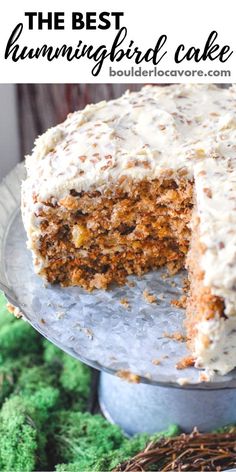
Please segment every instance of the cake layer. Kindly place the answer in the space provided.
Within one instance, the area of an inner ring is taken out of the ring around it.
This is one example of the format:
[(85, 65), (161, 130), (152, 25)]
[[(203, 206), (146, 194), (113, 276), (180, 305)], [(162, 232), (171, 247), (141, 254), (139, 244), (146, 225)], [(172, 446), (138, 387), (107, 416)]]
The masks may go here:
[(193, 229), (191, 240), (191, 249), (188, 254), (188, 259), (187, 263), (190, 286), (190, 293), (187, 301), (186, 320), (186, 325), (190, 348), (194, 354), (196, 361), (196, 367), (205, 368), (210, 374), (215, 371), (225, 374), (234, 368), (236, 364), (236, 323), (235, 316), (227, 316), (225, 313), (225, 306), (224, 299), (214, 294), (212, 287), (204, 285), (204, 272), (199, 266), (199, 261), (204, 253), (204, 246), (199, 239), (199, 218), (195, 216), (192, 223)]
[(225, 308), (225, 314), (231, 316), (236, 316), (236, 205), (236, 157), (233, 156), (236, 151), (236, 128), (234, 135), (234, 145), (230, 148), (230, 144), (226, 139), (226, 134), (223, 136), (226, 140), (222, 148), (222, 154), (226, 153), (227, 149), (232, 153), (232, 157), (228, 159), (219, 156), (214, 159), (209, 159), (196, 165), (194, 171), (194, 176), (197, 214), (199, 219), (199, 238), (204, 248), (203, 252), (200, 259), (200, 264), (204, 274), (204, 284), (211, 287), (214, 294), (224, 298)]
[(46, 202), (38, 208), (36, 216), (37, 222), (37, 230), (33, 237), (37, 246), (37, 258), (42, 262), (39, 266), (39, 273), (45, 277), (50, 283), (58, 282), (64, 285), (80, 285), (87, 289), (98, 288), (106, 288), (111, 282), (124, 283), (128, 274), (141, 274), (147, 271), (167, 264), (171, 272), (183, 267), (189, 243), (190, 231), (187, 226), (190, 221), (192, 210), (192, 183), (182, 176), (176, 174), (175, 180), (168, 177), (150, 182), (144, 181), (137, 183), (127, 182), (127, 190), (120, 189), (119, 185), (104, 194), (98, 192), (78, 192), (72, 189), (69, 195), (65, 198)]
[[(58, 282), (64, 285), (80, 285), (86, 289), (105, 288), (112, 282), (124, 283), (127, 275), (132, 273), (139, 274), (164, 264), (176, 269), (183, 266), (189, 246), (188, 268), (191, 286), (187, 312), (190, 345), (197, 364), (224, 373), (234, 367), (234, 331), (236, 327), (236, 158), (236, 87), (220, 88), (214, 85), (177, 84), (166, 87), (148, 86), (135, 93), (127, 93), (119, 99), (87, 106), (84, 110), (69, 115), (65, 122), (49, 130), (37, 140), (32, 155), (26, 158), (27, 177), (22, 188), (22, 214), (28, 237), (28, 245), (33, 253), (36, 272), (50, 282)], [(227, 361), (227, 339), (231, 339)], [(190, 225), (192, 210), (195, 216)]]
[[(119, 182), (120, 187), (125, 185), (126, 178), (136, 181), (158, 179), (166, 169), (171, 169), (175, 172), (184, 169), (190, 179), (194, 178), (203, 228), (200, 232), (200, 238), (204, 236), (206, 225), (204, 221), (208, 221), (209, 235), (203, 260), (206, 283), (210, 283), (218, 295), (225, 297), (226, 313), (235, 311), (236, 299), (234, 291), (228, 288), (235, 286), (236, 236), (231, 238), (230, 249), (227, 253), (227, 268), (224, 262), (225, 249), (220, 265), (214, 243), (216, 231), (211, 229), (217, 224), (217, 228), (221, 227), (221, 243), (227, 248), (230, 232), (235, 230), (231, 221), (233, 200), (236, 196), (235, 182), (236, 178), (235, 154), (236, 146), (236, 92), (234, 86), (224, 90), (214, 85), (179, 84), (166, 87), (150, 86), (144, 87), (140, 92), (128, 93), (119, 99), (87, 106), (84, 110), (71, 114), (65, 122), (49, 130), (37, 140), (32, 156), (26, 157), (27, 179), (23, 184), (23, 200), (27, 201), (23, 209), (23, 216), (31, 247), (36, 250), (31, 241), (31, 232), (35, 225), (34, 216), (38, 204), (53, 198), (58, 200), (66, 197), (72, 188), (78, 191), (98, 191), (102, 193)], [(214, 197), (210, 200), (203, 188), (208, 189), (214, 177)], [(230, 196), (225, 191), (223, 197), (220, 192), (221, 184), (227, 181), (230, 189)], [(201, 188), (202, 178), (197, 171), (199, 167), (206, 175), (204, 182), (205, 187)], [(220, 280), (220, 294), (218, 290), (216, 277)], [(215, 190), (219, 192), (215, 198)], [(223, 204), (219, 201), (222, 196)]]
[(184, 167), (192, 177), (195, 163), (209, 157), (219, 156), (228, 159), (234, 155), (236, 117), (236, 91), (234, 87), (223, 89), (211, 84), (202, 85), (194, 84), (179, 84), (166, 87), (150, 86), (143, 87), (140, 92), (126, 93), (118, 99), (86, 106), (84, 110), (70, 114), (65, 122), (49, 130), (36, 140), (32, 156), (26, 156), (27, 180), (24, 184), (28, 195), (34, 194), (38, 196), (39, 200), (44, 201), (51, 197), (60, 198), (74, 188), (79, 192), (94, 189), (101, 191), (125, 176), (138, 180), (159, 178), (160, 172), (167, 169), (179, 170)]

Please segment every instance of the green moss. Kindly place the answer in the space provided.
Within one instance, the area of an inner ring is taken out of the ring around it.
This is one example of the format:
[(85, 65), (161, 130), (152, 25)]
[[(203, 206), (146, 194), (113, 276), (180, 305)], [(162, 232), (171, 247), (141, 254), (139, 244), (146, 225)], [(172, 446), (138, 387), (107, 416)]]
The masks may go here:
[[(109, 439), (107, 440), (104, 430), (100, 422), (97, 425), (96, 421), (92, 426), (92, 434), (89, 426), (87, 429), (85, 435), (87, 434), (86, 447), (84, 447), (83, 438), (81, 442), (78, 438), (78, 446), (74, 447), (75, 445), (74, 441), (70, 436), (70, 448), (73, 444), (74, 452), (71, 456), (75, 460), (67, 464), (61, 464), (56, 467), (56, 472), (80, 472), (91, 471), (96, 472), (111, 471), (120, 463), (128, 459), (143, 449), (150, 440), (155, 440), (164, 436), (166, 437), (173, 436), (179, 433), (178, 427), (174, 425), (169, 427), (168, 430), (151, 436), (147, 434), (139, 434), (130, 439), (125, 438), (118, 427), (113, 425), (108, 425), (109, 430)], [(94, 433), (97, 427), (98, 429), (98, 436), (95, 440)], [(116, 441), (111, 441), (110, 439), (115, 437)], [(104, 443), (106, 443), (106, 448), (102, 447)], [(103, 418), (103, 422), (107, 422)]]
[(37, 441), (37, 426), (34, 421), (35, 411), (28, 403), (23, 401), (20, 397), (15, 396), (5, 402), (0, 413), (0, 469), (3, 471), (26, 472), (35, 470), (36, 462), (36, 456), (38, 448)]
[[(94, 416), (84, 412), (90, 391), (91, 371), (86, 365), (69, 356), (49, 342), (43, 339), (30, 325), (23, 321), (15, 319), (13, 315), (8, 313), (5, 306), (5, 297), (0, 294), (0, 407), (0, 467), (0, 471), (29, 472), (36, 470), (53, 470), (56, 466), (57, 472), (76, 472), (112, 470), (118, 463), (122, 462), (143, 449), (150, 438), (147, 434), (138, 435), (130, 440), (124, 437), (119, 427), (108, 423), (100, 414)], [(167, 433), (173, 435), (179, 432), (173, 427)]]
[(1, 406), (6, 397), (10, 395), (14, 390), (16, 386), (17, 379), (19, 375), (20, 372), (25, 368), (25, 364), (20, 360), (17, 361), (12, 359), (8, 359), (1, 365), (0, 366), (0, 404)]
[(60, 378), (60, 382), (63, 388), (67, 391), (76, 394), (83, 395), (84, 397), (88, 397), (90, 389), (91, 373), (91, 369), (81, 362), (65, 353), (48, 341), (44, 340), (43, 344), (44, 350), (43, 357), (45, 362), (51, 364), (55, 364), (59, 365), (61, 369)]
[(44, 349), (43, 356), (45, 363), (50, 365), (57, 373), (65, 404), (64, 406), (71, 409), (72, 408), (81, 411), (85, 411), (90, 391), (91, 377), (91, 369), (84, 364), (60, 350), (52, 344), (45, 340), (44, 339), (43, 346)]
[[(11, 358), (10, 357), (0, 364), (0, 407), (3, 402), (11, 393), (15, 392), (19, 392), (20, 388), (19, 384), (19, 380), (22, 375), (23, 383), (25, 389), (27, 378), (26, 373), (30, 372), (32, 365), (36, 366), (32, 369), (37, 369), (39, 368), (35, 365), (38, 361), (38, 357), (33, 355), (27, 355), (23, 356), (18, 356), (17, 359)], [(25, 384), (24, 382), (25, 377)]]
[(46, 450), (48, 430), (48, 424), (52, 411), (57, 407), (59, 395), (59, 391), (51, 386), (39, 388), (34, 394), (29, 396), (19, 395), (13, 395), (4, 403), (0, 413), (0, 470), (8, 471), (13, 470), (23, 472), (32, 471), (36, 469), (43, 470), (42, 467), (47, 467)]
[(16, 358), (20, 355), (40, 353), (41, 347), (41, 337), (37, 333), (27, 322), (20, 320), (16, 320), (15, 322), (2, 326), (0, 330), (0, 351), (3, 359), (8, 357), (12, 357)]
[(45, 339), (43, 341), (43, 359), (46, 363), (53, 364), (59, 364), (61, 367), (62, 361), (62, 359), (64, 355), (63, 351), (55, 346), (55, 345)]
[(156, 434), (151, 436), (146, 433), (136, 435), (130, 439), (125, 438), (120, 448), (110, 452), (110, 453), (102, 456), (97, 460), (93, 467), (94, 472), (107, 471), (113, 470), (118, 464), (123, 462), (127, 460), (145, 448), (145, 447), (149, 441), (156, 440), (162, 437), (170, 437), (179, 434), (180, 430), (176, 425), (171, 425), (167, 430)]
[(18, 379), (17, 387), (19, 391), (25, 395), (30, 395), (36, 392), (40, 389), (44, 387), (51, 386), (51, 385), (56, 386), (57, 384), (57, 379), (56, 375), (53, 371), (50, 366), (44, 364), (42, 365), (34, 366), (27, 369), (23, 369)]
[(148, 442), (156, 440), (162, 437), (169, 437), (174, 436), (180, 433), (180, 429), (176, 425), (172, 425), (165, 431), (163, 431), (150, 436), (149, 434), (145, 433), (136, 435), (130, 439), (126, 439), (123, 443), (121, 448), (100, 459), (96, 464), (94, 470), (95, 471), (111, 470), (121, 463), (127, 460), (132, 457), (139, 452), (144, 449)]
[(0, 404), (2, 404), (6, 397), (10, 395), (13, 392), (15, 384), (15, 372), (14, 363), (13, 366), (11, 361), (10, 364), (11, 364), (9, 367), (9, 362), (0, 367)]
[(6, 307), (7, 300), (2, 292), (0, 292), (0, 331), (3, 326), (8, 325), (12, 323), (16, 320), (13, 314), (9, 313), (9, 312)]
[(6, 399), (0, 411), (0, 470), (6, 471), (25, 472), (36, 470), (44, 470), (48, 468), (46, 453), (48, 424), (52, 411), (58, 408), (60, 393), (56, 386), (56, 376), (49, 365), (42, 365), (42, 337), (26, 322), (15, 319), (13, 315), (8, 313), (5, 307), (5, 298), (0, 293), (0, 404)]
[(62, 358), (62, 369), (60, 377), (60, 383), (65, 392), (69, 395), (71, 406), (74, 404), (81, 410), (85, 410), (87, 403), (90, 391), (91, 379), (91, 369), (76, 359), (73, 358), (66, 354), (64, 354)]
[(54, 420), (53, 440), (57, 454), (57, 462), (81, 462), (81, 470), (95, 463), (97, 459), (115, 449), (120, 447), (124, 441), (124, 437), (119, 427), (109, 424), (102, 416), (98, 415), (93, 416), (89, 413), (73, 412), (64, 411), (59, 414)]
[(59, 406), (59, 402), (60, 394), (59, 390), (53, 387), (50, 386), (39, 389), (33, 396), (29, 397), (31, 403), (37, 410), (37, 417), (41, 423), (45, 423), (50, 417), (51, 411), (55, 410)]

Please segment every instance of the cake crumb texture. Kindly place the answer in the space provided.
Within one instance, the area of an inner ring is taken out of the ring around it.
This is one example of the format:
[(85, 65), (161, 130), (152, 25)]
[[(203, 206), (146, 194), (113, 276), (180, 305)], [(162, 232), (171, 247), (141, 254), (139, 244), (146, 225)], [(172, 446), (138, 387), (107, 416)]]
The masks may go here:
[(184, 287), (186, 297), (172, 303), (178, 307), (186, 305), (186, 321), (188, 344), (194, 358), (195, 366), (224, 374), (234, 368), (236, 363), (236, 231), (236, 158), (236, 85), (222, 88), (212, 84), (175, 84), (167, 87), (147, 86), (134, 93), (126, 93), (118, 99), (86, 106), (84, 110), (70, 114), (66, 120), (37, 139), (31, 156), (26, 157), (27, 176), (22, 186), (22, 215), (28, 238), (28, 247), (32, 250), (35, 271), (50, 283), (58, 283), (63, 286), (78, 285), (88, 290), (109, 288), (113, 283), (121, 285), (127, 282), (127, 277), (132, 274), (140, 276), (165, 265), (170, 275), (187, 266), (190, 288)]

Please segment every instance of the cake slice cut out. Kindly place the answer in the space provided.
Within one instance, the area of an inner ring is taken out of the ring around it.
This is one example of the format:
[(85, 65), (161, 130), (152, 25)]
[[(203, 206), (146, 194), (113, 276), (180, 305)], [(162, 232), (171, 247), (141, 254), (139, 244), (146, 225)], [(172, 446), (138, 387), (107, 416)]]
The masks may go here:
[(28, 247), (32, 249), (35, 271), (50, 283), (58, 283), (63, 286), (78, 285), (87, 290), (106, 289), (113, 283), (124, 284), (129, 274), (141, 274), (165, 265), (172, 274), (186, 266), (190, 283), (190, 290), (187, 298), (186, 323), (189, 346), (197, 367), (224, 374), (236, 367), (236, 158), (236, 90), (234, 86), (224, 89), (208, 84), (179, 84), (166, 87), (147, 86), (134, 93), (127, 92), (118, 99), (87, 106), (84, 110), (70, 114), (64, 123), (50, 129), (36, 141), (32, 155), (26, 158), (27, 177), (22, 186), (22, 215), (28, 238)]

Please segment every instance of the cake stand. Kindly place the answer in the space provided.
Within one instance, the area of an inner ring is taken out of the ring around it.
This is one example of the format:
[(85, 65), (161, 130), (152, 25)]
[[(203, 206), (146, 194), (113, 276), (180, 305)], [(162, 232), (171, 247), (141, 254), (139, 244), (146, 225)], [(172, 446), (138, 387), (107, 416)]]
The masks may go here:
[[(97, 290), (89, 293), (78, 287), (62, 288), (58, 286), (45, 286), (40, 278), (33, 273), (32, 256), (26, 248), (26, 235), (22, 224), (20, 210), (20, 185), (25, 171), (21, 163), (6, 177), (0, 186), (0, 277), (1, 287), (12, 304), (20, 308), (24, 318), (47, 339), (72, 356), (101, 371), (99, 391), (100, 406), (107, 419), (120, 425), (128, 435), (143, 431), (150, 433), (165, 429), (170, 423), (177, 423), (187, 433), (196, 425), (200, 431), (206, 431), (236, 422), (236, 371), (224, 376), (216, 376), (209, 382), (201, 382), (201, 372), (193, 367), (182, 370), (176, 369), (176, 364), (188, 354), (185, 343), (175, 340), (175, 333), (183, 333), (184, 311), (171, 305), (171, 300), (181, 297), (184, 273), (171, 277), (166, 276), (165, 270), (159, 270), (140, 277), (129, 277), (128, 285), (121, 287), (114, 286), (108, 291)], [(149, 303), (145, 296), (146, 292), (156, 295), (158, 301)]]

